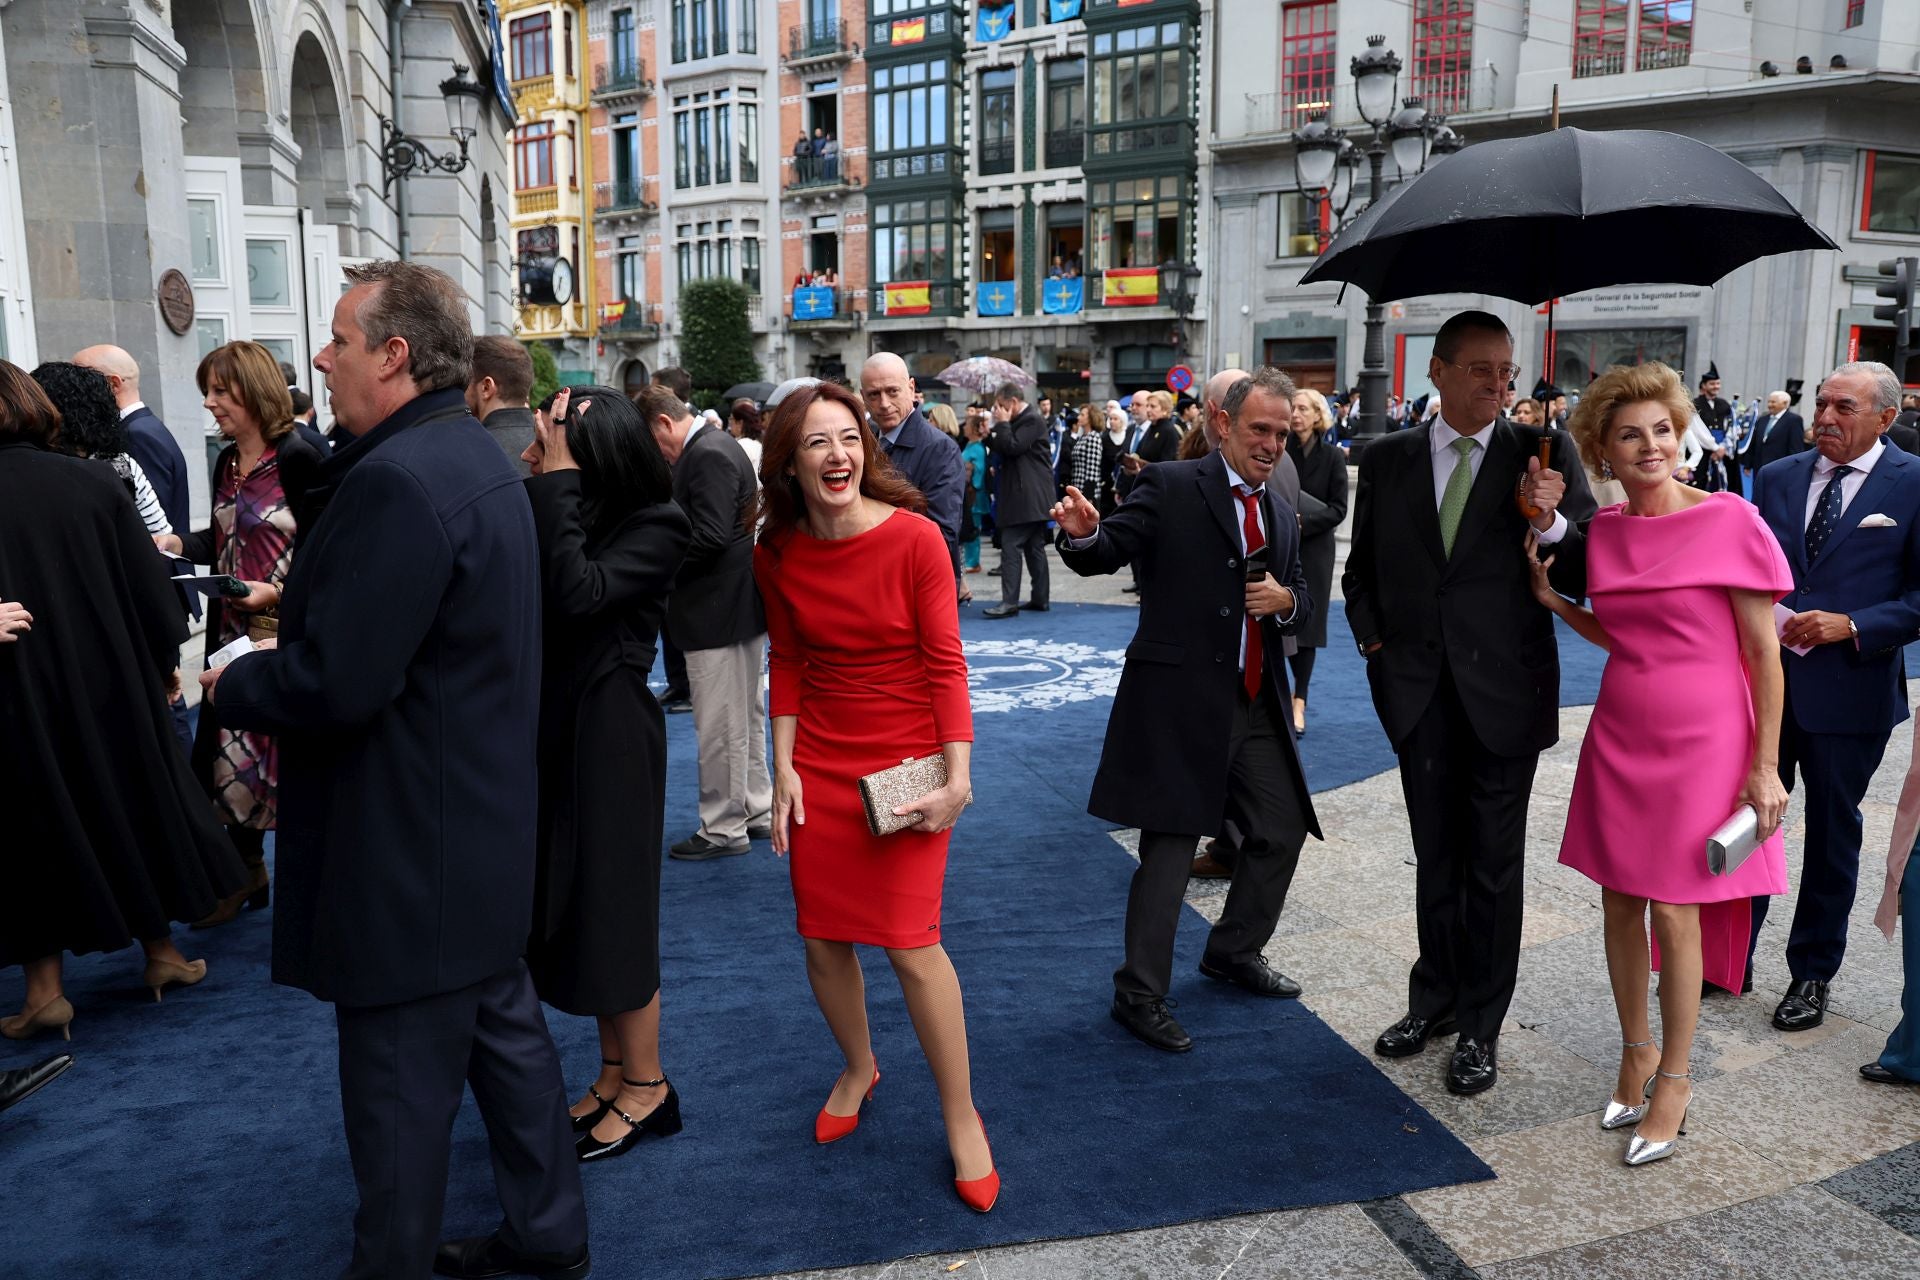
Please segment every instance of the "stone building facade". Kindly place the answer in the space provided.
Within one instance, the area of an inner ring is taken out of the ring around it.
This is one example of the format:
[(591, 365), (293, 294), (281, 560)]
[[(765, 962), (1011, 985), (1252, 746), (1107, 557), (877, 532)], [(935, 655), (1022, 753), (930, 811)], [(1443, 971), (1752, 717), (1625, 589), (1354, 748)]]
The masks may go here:
[[(509, 193), (506, 111), (490, 93), (482, 102), (467, 168), (383, 181), (383, 117), (440, 153), (456, 153), (439, 87), (458, 62), (482, 85), (492, 85), (495, 41), (489, 0), (95, 0), (0, 0), (0, 171), (0, 301), (7, 353), (16, 360), (64, 358), (90, 343), (111, 342), (126, 348), (142, 366), (144, 397), (168, 423), (190, 458), (205, 454), (207, 423), (193, 375), (203, 351), (238, 337), (263, 342), (295, 366), (326, 411), (310, 356), (325, 341), (343, 263), (403, 255), (449, 272), (468, 291), (475, 330), (510, 332), (514, 321), (512, 261), (504, 202)], [(193, 303), (191, 320), (177, 304), (163, 316), (158, 286), (175, 271), (186, 281)], [(195, 512), (206, 510), (205, 474), (193, 467)]]

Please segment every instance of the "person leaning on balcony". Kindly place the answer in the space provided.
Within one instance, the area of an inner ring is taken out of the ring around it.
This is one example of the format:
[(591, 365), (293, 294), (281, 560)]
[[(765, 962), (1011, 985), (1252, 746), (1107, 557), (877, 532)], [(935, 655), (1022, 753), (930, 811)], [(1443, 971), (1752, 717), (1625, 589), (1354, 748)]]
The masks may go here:
[(803, 129), (792, 148), (797, 182), (807, 182), (812, 180), (814, 170), (812, 146), (806, 133)]
[(840, 144), (831, 132), (827, 132), (818, 144), (818, 152), (822, 161), (823, 176), (828, 182), (837, 181), (839, 177)]

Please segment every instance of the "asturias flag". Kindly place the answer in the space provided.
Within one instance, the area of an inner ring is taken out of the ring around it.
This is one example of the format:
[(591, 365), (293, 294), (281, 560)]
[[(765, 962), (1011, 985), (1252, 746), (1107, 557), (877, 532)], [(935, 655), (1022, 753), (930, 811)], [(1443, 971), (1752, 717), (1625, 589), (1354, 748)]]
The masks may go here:
[(1083, 5), (1081, 0), (1049, 0), (1049, 16), (1051, 21), (1058, 22), (1074, 19), (1081, 17)]
[(1103, 275), (1103, 304), (1109, 306), (1155, 305), (1159, 300), (1159, 273), (1156, 267), (1142, 268), (1109, 269)]
[(925, 41), (927, 30), (927, 20), (923, 17), (909, 20), (895, 20), (890, 27), (890, 44), (897, 45), (917, 43)]
[(1014, 314), (1017, 285), (1013, 282), (983, 282), (976, 285), (977, 313), (981, 316), (1010, 316)]
[(884, 314), (890, 316), (929, 314), (930, 310), (930, 281), (888, 283), (884, 290)]
[(976, 40), (981, 43), (996, 42), (1006, 39), (1013, 25), (1014, 5), (1010, 2), (997, 5), (989, 5), (983, 1), (977, 15)]
[(797, 320), (824, 319), (831, 318), (835, 312), (835, 291), (832, 287), (811, 286), (794, 288), (792, 299), (792, 319)]
[(1045, 314), (1075, 314), (1082, 311), (1084, 304), (1084, 279), (1080, 277), (1047, 279), (1043, 291), (1043, 310)]

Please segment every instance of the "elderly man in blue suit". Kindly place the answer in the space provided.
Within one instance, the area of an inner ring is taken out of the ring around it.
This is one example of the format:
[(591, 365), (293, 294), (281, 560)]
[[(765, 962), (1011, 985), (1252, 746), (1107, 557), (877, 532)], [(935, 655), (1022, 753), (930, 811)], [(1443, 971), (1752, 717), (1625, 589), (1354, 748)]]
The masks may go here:
[[(1881, 438), (1899, 410), (1901, 386), (1893, 371), (1877, 362), (1844, 363), (1820, 383), (1815, 403), (1813, 449), (1769, 464), (1756, 474), (1753, 500), (1782, 546), (1793, 570), (1795, 591), (1782, 603), (1794, 612), (1781, 629), (1787, 695), (1780, 738), (1780, 769), (1789, 789), (1797, 770), (1805, 785), (1806, 829), (1804, 864), (1786, 953), (1792, 980), (1772, 1019), (1778, 1029), (1797, 1032), (1821, 1025), (1827, 1008), (1829, 986), (1841, 965), (1857, 882), (1862, 830), (1860, 804), (1895, 725), (1908, 718), (1901, 650), (1920, 634), (1920, 459), (1888, 446)], [(1767, 898), (1756, 898), (1752, 926), (1755, 946), (1766, 915)]]
[(965, 473), (958, 444), (928, 421), (915, 404), (915, 384), (904, 361), (894, 353), (880, 352), (868, 358), (861, 370), (861, 393), (881, 448), (898, 471), (924, 495), (928, 504), (928, 516), (939, 526), (948, 547), (956, 575), (956, 592), (961, 582), (958, 546)]

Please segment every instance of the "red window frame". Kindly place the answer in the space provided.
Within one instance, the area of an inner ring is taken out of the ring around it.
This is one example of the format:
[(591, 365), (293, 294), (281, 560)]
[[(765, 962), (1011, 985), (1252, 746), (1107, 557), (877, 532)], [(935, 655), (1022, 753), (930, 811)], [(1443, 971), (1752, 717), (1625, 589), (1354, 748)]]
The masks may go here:
[(515, 188), (518, 192), (554, 187), (553, 161), (554, 125), (552, 121), (536, 121), (516, 128), (514, 141), (515, 155)]
[(1671, 13), (1677, 0), (1639, 0), (1639, 15), (1636, 60), (1636, 70), (1654, 70), (1688, 65), (1690, 59), (1695, 7), (1685, 0), (1688, 17), (1676, 20)]
[(1297, 129), (1316, 113), (1331, 111), (1336, 69), (1337, 0), (1293, 0), (1282, 8), (1281, 87), (1284, 127)]
[(1864, 23), (1865, 0), (1846, 0), (1843, 29), (1849, 29), (1857, 27)]
[(551, 42), (551, 16), (548, 11), (542, 12), (513, 20), (509, 25), (512, 66), (515, 80), (522, 80), (552, 75)]
[(1410, 69), (1411, 94), (1419, 96), (1430, 111), (1445, 115), (1456, 114), (1469, 108), (1474, 7), (1474, 0), (1415, 0), (1412, 10), (1412, 31)]
[(1572, 49), (1572, 72), (1575, 79), (1622, 73), (1627, 70), (1626, 56), (1631, 0), (1575, 0)]

